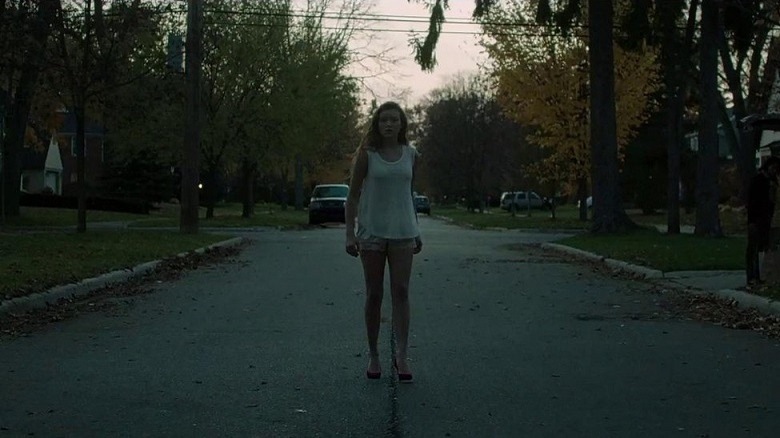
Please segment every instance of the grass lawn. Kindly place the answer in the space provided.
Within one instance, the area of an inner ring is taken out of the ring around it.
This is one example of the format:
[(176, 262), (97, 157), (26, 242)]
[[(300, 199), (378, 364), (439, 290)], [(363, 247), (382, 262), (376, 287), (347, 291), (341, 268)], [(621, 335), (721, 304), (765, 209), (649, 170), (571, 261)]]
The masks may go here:
[(610, 258), (621, 260), (657, 269), (665, 272), (695, 270), (737, 270), (744, 269), (745, 239), (741, 237), (707, 238), (695, 236), (690, 234), (670, 235), (664, 234), (651, 229), (642, 229), (634, 232), (607, 236), (599, 235), (583, 234), (567, 238), (556, 242), (565, 245), (584, 250)]
[[(20, 207), (20, 217), (6, 217), (6, 225), (10, 227), (26, 227), (49, 226), (61, 227), (66, 226), (77, 226), (77, 210), (73, 209), (65, 209), (34, 207)], [(87, 210), (87, 222), (99, 222), (130, 221), (148, 217), (147, 215)]]
[(513, 216), (509, 213), (496, 207), (486, 213), (470, 212), (465, 209), (448, 206), (433, 206), (431, 215), (447, 217), (456, 224), (464, 226), (471, 226), (478, 229), (493, 228), (520, 229), (557, 229), (584, 230), (589, 226), (589, 222), (583, 222), (578, 219), (576, 207), (561, 207), (556, 210), (556, 219), (552, 219), (549, 211), (541, 210), (531, 210), (531, 216), (527, 215), (525, 211), (520, 212)]
[(229, 238), (229, 236), (211, 234), (185, 235), (177, 232), (133, 231), (89, 231), (85, 233), (65, 232), (25, 233), (10, 233), (0, 234), (0, 297), (15, 297), (45, 290), (56, 285), (70, 283), (111, 271), (130, 267), (138, 264), (206, 246)]
[[(468, 225), (481, 229), (495, 227), (514, 229), (567, 229), (576, 231), (580, 230), (584, 233), (557, 242), (569, 246), (584, 250), (607, 257), (625, 261), (665, 271), (698, 270), (738, 270), (744, 268), (745, 237), (739, 236), (714, 239), (698, 237), (690, 234), (668, 235), (656, 231), (651, 225), (666, 223), (666, 216), (662, 214), (654, 215), (642, 215), (636, 211), (627, 212), (635, 222), (646, 227), (634, 232), (610, 236), (591, 235), (583, 232), (590, 226), (590, 221), (583, 222), (578, 219), (578, 211), (574, 205), (566, 205), (558, 208), (555, 219), (550, 218), (549, 212), (534, 210), (529, 218), (520, 214), (514, 217), (501, 209), (494, 209), (488, 214), (471, 213), (459, 207), (434, 208), (434, 214), (451, 218), (455, 224)], [(693, 218), (683, 214), (683, 224)], [(737, 224), (739, 219), (728, 219), (729, 224)], [(728, 220), (722, 218), (722, 222), (726, 224)]]
[[(199, 227), (271, 227), (294, 228), (308, 225), (308, 214), (306, 210), (296, 211), (291, 205), (285, 210), (275, 204), (256, 204), (253, 218), (241, 218), (242, 208), (241, 204), (222, 204), (214, 209), (214, 217), (206, 220), (206, 208), (200, 208)], [(128, 224), (132, 227), (174, 227), (179, 225), (179, 206), (169, 205), (154, 213), (137, 219)]]
[[(303, 226), (308, 224), (307, 211), (296, 211), (292, 206), (283, 211), (280, 206), (273, 204), (256, 204), (255, 209), (255, 215), (251, 218), (241, 218), (241, 204), (219, 204), (214, 211), (214, 218), (206, 219), (206, 208), (200, 208), (199, 225), (203, 227), (261, 227), (266, 226), (288, 228)], [(89, 223), (110, 222), (122, 222), (132, 227), (179, 227), (180, 206), (172, 204), (166, 204), (147, 215), (87, 210), (87, 227), (89, 231)], [(20, 217), (7, 218), (6, 224), (9, 229), (24, 227), (71, 227), (77, 224), (77, 210), (31, 207), (20, 207)]]
[[(726, 209), (720, 212), (720, 217), (722, 229), (727, 236), (736, 235), (742, 235), (746, 234), (747, 222), (746, 215), (743, 210)], [(666, 225), (667, 219), (665, 211), (661, 211), (654, 214), (644, 215), (638, 210), (626, 210), (629, 217), (638, 224), (646, 225), (657, 224)], [(681, 209), (680, 218), (680, 222), (682, 226), (694, 226), (696, 221), (695, 212), (687, 213)]]

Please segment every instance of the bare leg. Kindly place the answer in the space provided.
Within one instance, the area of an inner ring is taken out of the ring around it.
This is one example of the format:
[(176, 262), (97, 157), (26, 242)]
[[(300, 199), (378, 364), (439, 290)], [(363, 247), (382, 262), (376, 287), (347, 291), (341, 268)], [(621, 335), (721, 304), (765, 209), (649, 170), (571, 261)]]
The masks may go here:
[(369, 362), (368, 371), (373, 372), (381, 372), (381, 368), (379, 360), (378, 343), (378, 337), (380, 329), (381, 317), (381, 308), (383, 297), (384, 272), (386, 257), (384, 253), (377, 251), (361, 251), (360, 255), (363, 266), (366, 289), (366, 298), (364, 310), (364, 314), (369, 348)]
[(390, 278), (393, 312), (393, 327), (396, 338), (396, 348), (395, 355), (399, 373), (411, 373), (407, 361), (409, 326), (410, 319), (409, 288), (413, 256), (413, 248), (394, 248), (388, 250), (388, 259), (390, 271)]

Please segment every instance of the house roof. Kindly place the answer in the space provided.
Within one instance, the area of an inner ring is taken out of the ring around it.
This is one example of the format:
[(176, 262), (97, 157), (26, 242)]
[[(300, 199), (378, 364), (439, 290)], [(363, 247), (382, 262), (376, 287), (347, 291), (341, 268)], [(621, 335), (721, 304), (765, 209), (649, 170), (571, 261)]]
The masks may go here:
[(755, 129), (775, 131), (780, 131), (780, 114), (776, 113), (770, 113), (766, 114), (752, 114), (740, 120), (739, 122), (741, 129)]

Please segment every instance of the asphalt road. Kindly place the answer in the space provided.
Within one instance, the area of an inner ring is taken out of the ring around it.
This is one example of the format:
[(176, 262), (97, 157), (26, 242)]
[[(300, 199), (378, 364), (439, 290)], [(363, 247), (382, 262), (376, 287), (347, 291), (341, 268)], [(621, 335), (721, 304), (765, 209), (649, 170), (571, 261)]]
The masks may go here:
[[(780, 427), (780, 343), (752, 332), (726, 329), (705, 323), (672, 319), (659, 315), (658, 294), (647, 284), (595, 274), (586, 266), (569, 264), (524, 244), (553, 240), (554, 234), (466, 230), (426, 218), (422, 222), (426, 248), (416, 259), (411, 288), (412, 310), (411, 357), (415, 383), (401, 386), (391, 377), (389, 320), (381, 333), (384, 375), (378, 382), (364, 379), (366, 362), (362, 316), (363, 284), (359, 262), (343, 253), (343, 226), (295, 232), (268, 231), (251, 234), (253, 241), (236, 262), (194, 271), (174, 282), (159, 284), (155, 293), (135, 297), (111, 312), (94, 312), (54, 324), (23, 338), (0, 341), (0, 437), (316, 437), (771, 437)], [(384, 310), (389, 317), (389, 289)]]

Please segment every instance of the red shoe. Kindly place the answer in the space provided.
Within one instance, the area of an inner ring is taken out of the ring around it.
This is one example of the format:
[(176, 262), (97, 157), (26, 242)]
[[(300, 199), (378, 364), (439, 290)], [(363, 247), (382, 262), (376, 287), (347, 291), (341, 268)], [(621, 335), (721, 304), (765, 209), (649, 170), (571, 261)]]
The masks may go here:
[(413, 379), (413, 377), (411, 373), (400, 373), (398, 370), (397, 363), (394, 357), (393, 365), (398, 377), (399, 382), (404, 383), (412, 383)]

